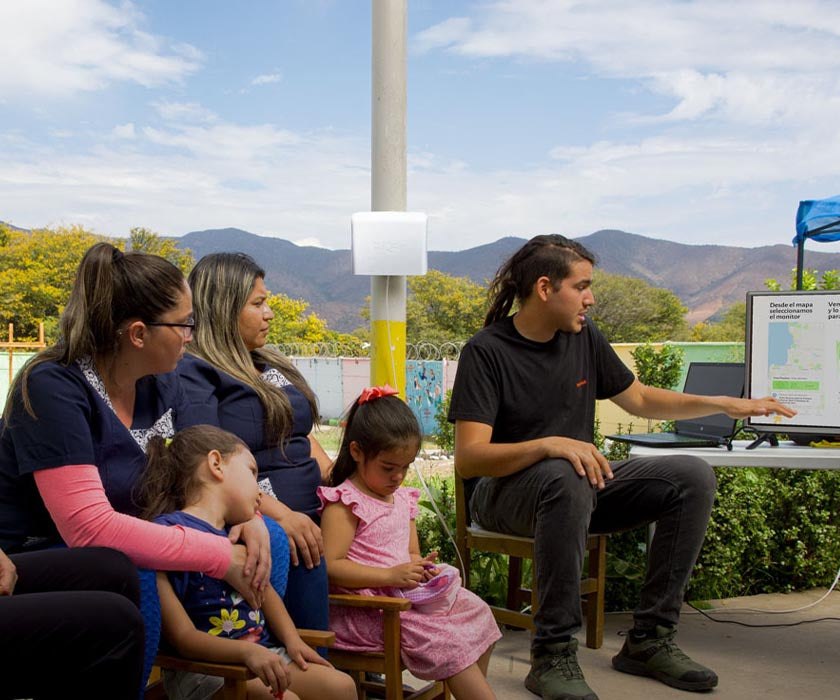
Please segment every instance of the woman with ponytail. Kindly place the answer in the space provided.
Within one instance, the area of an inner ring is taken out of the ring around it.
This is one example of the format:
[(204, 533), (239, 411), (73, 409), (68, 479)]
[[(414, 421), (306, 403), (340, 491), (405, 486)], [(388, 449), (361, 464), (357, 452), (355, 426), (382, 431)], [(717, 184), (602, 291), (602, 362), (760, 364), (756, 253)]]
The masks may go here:
[(192, 298), (181, 271), (161, 257), (135, 252), (125, 253), (105, 242), (91, 246), (81, 261), (69, 301), (61, 317), (59, 341), (31, 359), (18, 374), (10, 390), (0, 426), (0, 548), (9, 553), (38, 549), (65, 543), (72, 547), (94, 545), (121, 549), (137, 566), (170, 570), (196, 570), (225, 579), (249, 599), (258, 602), (270, 574), (269, 537), (261, 518), (254, 518), (242, 529), (247, 548), (204, 533), (154, 524), (140, 519), (135, 490), (145, 466), (145, 448), (152, 436), (170, 437), (185, 400), (174, 369), (193, 333)]

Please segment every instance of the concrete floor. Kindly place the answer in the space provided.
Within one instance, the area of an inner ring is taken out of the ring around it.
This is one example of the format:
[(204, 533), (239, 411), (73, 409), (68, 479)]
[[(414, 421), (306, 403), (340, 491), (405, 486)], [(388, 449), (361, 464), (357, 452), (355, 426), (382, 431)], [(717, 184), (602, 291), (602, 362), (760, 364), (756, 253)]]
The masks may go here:
[[(613, 670), (610, 662), (624, 641), (617, 633), (628, 628), (632, 622), (629, 614), (607, 614), (603, 646), (596, 651), (581, 646), (578, 657), (588, 683), (601, 700), (689, 700), (694, 697), (704, 697), (710, 700), (768, 700), (831, 699), (840, 698), (840, 592), (833, 592), (820, 604), (805, 611), (787, 614), (744, 612), (712, 613), (715, 617), (752, 624), (787, 623), (826, 617), (838, 619), (790, 627), (752, 628), (734, 624), (713, 622), (687, 607), (682, 617), (676, 642), (693, 658), (716, 671), (720, 679), (719, 687), (706, 693), (694, 694), (671, 688), (655, 680), (624, 674)], [(524, 687), (523, 681), (528, 671), (529, 632), (505, 630), (492, 656), (488, 679), (500, 700), (535, 699)], [(731, 609), (747, 607), (778, 611), (796, 608), (814, 602), (825, 593), (825, 589), (784, 595), (764, 595), (713, 602), (715, 606)]]

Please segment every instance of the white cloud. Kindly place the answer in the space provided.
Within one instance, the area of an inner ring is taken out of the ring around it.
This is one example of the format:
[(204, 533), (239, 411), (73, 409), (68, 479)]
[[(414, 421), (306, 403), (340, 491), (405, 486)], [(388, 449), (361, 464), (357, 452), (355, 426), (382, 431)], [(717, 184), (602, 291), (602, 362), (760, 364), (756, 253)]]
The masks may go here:
[[(36, 144), (19, 135), (0, 133), (0, 148), (9, 160), (0, 173), (0, 199), (4, 201), (3, 219), (31, 226), (45, 226), (63, 222), (80, 224), (104, 234), (126, 235), (132, 226), (146, 226), (163, 234), (180, 235), (189, 231), (232, 225), (263, 235), (276, 235), (305, 244), (349, 248), (349, 216), (369, 206), (369, 147), (364, 140), (337, 136), (331, 131), (294, 134), (271, 125), (250, 126), (223, 124), (155, 129), (136, 124), (134, 141), (105, 138), (96, 146), (79, 150), (51, 148)], [(150, 151), (141, 147), (151, 138), (155, 147)]]
[[(529, 168), (482, 170), (428, 151), (409, 153), (408, 208), (430, 214), (429, 247), (433, 250), (463, 249), (509, 235), (529, 236), (552, 231), (578, 236), (609, 227), (687, 242), (753, 246), (791, 241), (796, 202), (778, 195), (780, 189), (801, 199), (835, 195), (812, 185), (834, 176), (840, 153), (837, 143), (809, 156), (804, 167), (800, 145), (780, 137), (755, 150), (725, 138), (681, 139), (675, 135), (651, 137), (636, 144), (598, 142), (586, 147), (555, 149), (544, 164)], [(272, 125), (250, 126), (220, 123), (154, 129), (134, 123), (134, 141), (106, 139), (93, 148), (78, 151), (35, 144), (15, 134), (0, 134), (0, 146), (8, 158), (0, 174), (0, 194), (4, 204), (3, 218), (24, 226), (42, 226), (59, 222), (78, 223), (104, 233), (126, 235), (132, 226), (145, 226), (171, 236), (230, 224), (262, 235), (276, 235), (301, 244), (349, 249), (349, 216), (370, 206), (370, 155), (367, 140), (325, 131), (293, 133)], [(151, 138), (156, 148), (145, 153), (141, 145)]]
[[(797, 199), (827, 197), (840, 191), (836, 165), (840, 160), (840, 6), (806, 0), (796, 4), (769, 2), (652, 2), (514, 0), (478, 5), (470, 17), (454, 17), (420, 33), (413, 41), (415, 50), (448, 52), (468, 58), (498, 57), (513, 61), (570, 61), (587, 79), (618, 79), (656, 96), (656, 111), (622, 112), (621, 96), (608, 103), (619, 123), (607, 139), (569, 145), (561, 139), (543, 144), (544, 160), (518, 166), (477, 168), (472, 162), (427, 148), (409, 150), (408, 207), (430, 213), (430, 249), (463, 249), (507, 235), (527, 236), (554, 231), (576, 236), (611, 227), (688, 242), (751, 245), (790, 242)], [(24, 226), (41, 226), (60, 221), (85, 225), (103, 233), (126, 234), (132, 226), (145, 226), (169, 235), (229, 225), (306, 244), (349, 248), (349, 215), (370, 206), (370, 148), (367, 132), (357, 137), (333, 130), (292, 131), (276, 123), (239, 124), (197, 102), (152, 96), (152, 116), (136, 112), (131, 119), (78, 142), (47, 145), (17, 129), (0, 134), (2, 218)], [(92, 0), (78, 0), (78, 17), (56, 2), (62, 23), (46, 17), (43, 35), (70, 48), (72, 33), (54, 27), (76, 26), (83, 56), (113, 58), (77, 60), (70, 49), (39, 52), (34, 38), (23, 47), (37, 55), (33, 67), (22, 67), (44, 93), (94, 88), (119, 80), (142, 82), (138, 76), (157, 75), (162, 82), (178, 81), (203, 60), (191, 47), (171, 45), (138, 29), (142, 19), (132, 5), (111, 6)], [(0, 93), (17, 82), (0, 45)], [(168, 72), (153, 69), (158, 57), (175, 61)], [(8, 27), (9, 3), (0, 3), (0, 26)], [(463, 60), (440, 69), (462, 71)], [(622, 132), (626, 124), (643, 128)]]
[(315, 237), (308, 237), (291, 241), (296, 245), (302, 247), (317, 247), (322, 248), (326, 247), (322, 243), (319, 238)]
[(142, 16), (131, 3), (125, 2), (116, 7), (98, 0), (5, 0), (0, 5), (0, 25), (3, 29), (3, 40), (0, 44), (0, 91), (13, 91), (19, 95), (60, 96), (79, 91), (99, 90), (115, 82), (131, 82), (150, 87), (179, 82), (198, 68), (202, 59), (201, 52), (187, 44), (168, 44), (164, 39), (141, 31)]
[(134, 139), (136, 134), (134, 123), (127, 123), (122, 125), (118, 125), (113, 128), (112, 133), (115, 138), (122, 139)]
[(194, 102), (185, 103), (166, 100), (159, 100), (151, 103), (151, 105), (163, 120), (174, 122), (214, 122), (217, 118), (215, 113), (199, 104)]
[(270, 74), (265, 74), (256, 76), (255, 78), (251, 80), (251, 85), (262, 85), (267, 84), (276, 83), (281, 81), (283, 77), (281, 73), (274, 73)]
[(581, 62), (599, 76), (639, 81), (653, 91), (676, 99), (676, 106), (666, 115), (669, 120), (692, 120), (711, 114), (744, 123), (789, 120), (801, 125), (809, 113), (820, 123), (840, 120), (837, 74), (840, 69), (840, 6), (832, 0), (805, 0), (794, 7), (786, 2), (762, 0), (704, 0), (700, 2), (645, 0), (629, 3), (622, 0), (504, 0), (478, 6), (474, 18), (453, 17), (418, 33), (412, 42), (418, 51), (441, 49), (468, 57), (506, 57), (555, 62)]
[(220, 123), (210, 126), (178, 125), (165, 129), (144, 127), (142, 131), (145, 138), (154, 144), (172, 147), (186, 151), (194, 156), (205, 157), (215, 160), (228, 160), (240, 162), (253, 161), (265, 161), (281, 156), (284, 147), (300, 144), (304, 137), (291, 131), (280, 129), (273, 125), (269, 124), (251, 126), (226, 123)]
[[(412, 47), (418, 52), (441, 51), (468, 59), (488, 58), (573, 65), (583, 77), (621, 81), (656, 97), (657, 111), (622, 113), (620, 97), (607, 103), (613, 112), (612, 128), (620, 140), (571, 146), (559, 142), (547, 149), (552, 161), (517, 171), (475, 172), (466, 164), (456, 176), (419, 169), (410, 190), (439, 212), (429, 230), (483, 231), (486, 239), (520, 230), (525, 235), (557, 229), (577, 236), (608, 226), (690, 241), (748, 245), (789, 241), (797, 199), (828, 197), (840, 189), (836, 166), (840, 144), (840, 5), (829, 0), (805, 0), (794, 5), (779, 1), (683, 0), (499, 0), (474, 6), (470, 17), (452, 17), (418, 33)], [(637, 137), (621, 127), (645, 125)], [(671, 104), (663, 110), (663, 95)]]

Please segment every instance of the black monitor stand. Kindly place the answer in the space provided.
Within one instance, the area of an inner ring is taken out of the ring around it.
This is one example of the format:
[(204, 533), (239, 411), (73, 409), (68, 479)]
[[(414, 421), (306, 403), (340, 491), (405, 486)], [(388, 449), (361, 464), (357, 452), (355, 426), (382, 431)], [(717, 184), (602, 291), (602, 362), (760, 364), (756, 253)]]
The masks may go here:
[(773, 447), (778, 447), (778, 440), (775, 433), (769, 432), (756, 432), (757, 437), (745, 449), (749, 450), (754, 449), (766, 441)]

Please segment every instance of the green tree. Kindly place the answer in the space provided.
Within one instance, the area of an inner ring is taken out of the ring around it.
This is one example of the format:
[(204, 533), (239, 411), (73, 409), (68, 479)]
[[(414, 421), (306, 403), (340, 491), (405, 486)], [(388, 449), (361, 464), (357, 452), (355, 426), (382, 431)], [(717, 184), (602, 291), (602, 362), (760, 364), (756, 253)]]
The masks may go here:
[(359, 356), (364, 354), (361, 339), (351, 335), (330, 330), (325, 321), (313, 312), (305, 313), (310, 304), (302, 300), (293, 299), (282, 293), (270, 293), (266, 301), (275, 315), (271, 323), (267, 339), (267, 343), (281, 345), (287, 343), (310, 344), (333, 343), (343, 356)]
[(429, 270), (426, 275), (409, 277), (406, 306), (407, 340), (411, 343), (425, 341), (437, 344), (449, 341), (466, 340), (481, 328), (488, 308), (485, 288), (466, 277), (454, 277), (436, 270)]
[[(837, 270), (829, 270), (825, 271), (818, 277), (819, 272), (815, 269), (803, 269), (802, 290), (835, 290), (840, 289), (840, 272)], [(782, 285), (776, 280), (772, 278), (765, 279), (765, 285), (772, 291), (782, 291)], [(796, 285), (796, 268), (791, 270), (791, 276), (790, 289), (795, 289)]]
[(39, 322), (44, 322), (48, 342), (54, 342), (58, 318), (68, 299), (80, 260), (90, 246), (107, 238), (87, 231), (80, 226), (68, 226), (51, 229), (40, 229), (29, 232), (12, 230), (7, 227), (0, 233), (0, 321), (4, 326), (13, 322), (17, 339), (37, 339)]
[[(639, 381), (645, 385), (667, 389), (675, 389), (681, 376), (684, 360), (684, 351), (680, 348), (667, 343), (663, 345), (657, 351), (649, 342), (636, 347), (631, 353), (635, 364), (635, 374)], [(648, 433), (652, 430), (653, 421), (648, 418)]]
[(692, 328), (691, 340), (697, 342), (714, 342), (733, 341), (744, 342), (746, 318), (746, 302), (736, 302), (729, 307), (720, 321), (711, 323), (698, 323)]
[(191, 250), (187, 248), (181, 250), (172, 239), (162, 237), (158, 234), (146, 228), (136, 227), (130, 230), (129, 244), (127, 248), (132, 251), (154, 254), (164, 258), (176, 265), (186, 277), (195, 263)]
[(652, 286), (640, 278), (611, 274), (597, 269), (594, 277), (593, 288), (596, 304), (589, 313), (610, 342), (654, 342), (672, 340), (685, 334), (688, 328), (684, 315), (686, 311), (678, 296), (669, 290)]
[[(425, 275), (409, 277), (407, 285), (406, 316), (406, 334), (408, 343), (429, 342), (435, 344), (468, 339), (483, 327), (484, 318), (488, 309), (487, 290), (466, 277), (454, 277), (436, 270), (429, 270)], [(366, 297), (366, 306), (361, 309), (359, 314), (366, 322), (370, 322), (370, 297)], [(360, 337), (367, 337), (368, 331), (364, 328), (353, 332)]]

